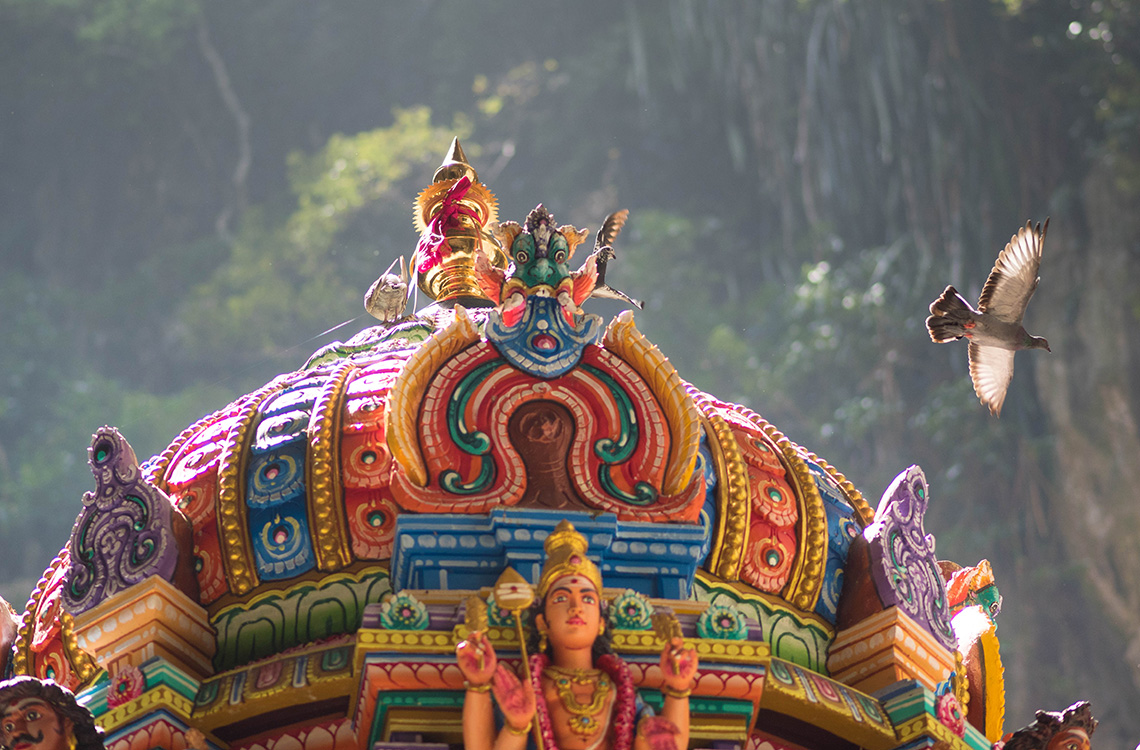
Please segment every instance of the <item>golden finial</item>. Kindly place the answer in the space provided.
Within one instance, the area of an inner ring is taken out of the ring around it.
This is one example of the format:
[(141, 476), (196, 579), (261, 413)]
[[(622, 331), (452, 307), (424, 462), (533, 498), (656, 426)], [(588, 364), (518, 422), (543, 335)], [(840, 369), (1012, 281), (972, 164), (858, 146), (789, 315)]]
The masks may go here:
[(494, 196), (478, 179), (477, 173), (469, 163), (459, 141), (455, 137), (439, 168), (434, 172), (432, 184), (420, 193), (415, 204), (415, 226), (420, 235), (414, 259), (419, 288), (428, 296), (438, 301), (452, 300), (469, 305), (492, 304), (478, 285), (474, 273), (475, 258), (481, 252), (493, 266), (505, 269), (508, 261), (506, 255), (492, 239), (486, 228), (497, 219), (497, 202)]
[(432, 178), (433, 183), (449, 180), (457, 180), (464, 176), (468, 176), (473, 183), (478, 182), (478, 178), (474, 169), (470, 164), (457, 137), (454, 137), (448, 151), (441, 164), (437, 169)]
[(514, 613), (519, 612), (529, 607), (534, 599), (534, 589), (518, 572), (508, 566), (497, 580), (494, 590), (495, 603), (500, 607)]
[(531, 674), (526, 646), (526, 640), (522, 625), (521, 613), (534, 602), (534, 589), (517, 571), (508, 566), (497, 580), (494, 589), (495, 603), (512, 614), (515, 620), (516, 632), (519, 642), (525, 679), (530, 682)]

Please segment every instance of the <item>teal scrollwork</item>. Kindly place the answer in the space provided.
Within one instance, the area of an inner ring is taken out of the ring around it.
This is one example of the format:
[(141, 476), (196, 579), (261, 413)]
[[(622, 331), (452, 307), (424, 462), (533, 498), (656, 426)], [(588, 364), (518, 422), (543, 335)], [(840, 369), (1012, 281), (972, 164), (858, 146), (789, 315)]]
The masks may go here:
[(599, 380), (610, 392), (617, 403), (617, 413), (619, 417), (619, 433), (616, 440), (609, 437), (599, 439), (594, 445), (594, 453), (602, 462), (598, 469), (599, 483), (606, 493), (626, 503), (639, 506), (647, 506), (656, 501), (659, 495), (659, 491), (647, 482), (641, 481), (636, 483), (633, 494), (624, 491), (615, 484), (612, 475), (612, 467), (631, 458), (639, 440), (639, 429), (636, 416), (631, 399), (622, 387), (609, 374), (589, 365), (582, 364), (581, 368)]
[(485, 490), (493, 481), (495, 476), (495, 469), (493, 461), (488, 457), (484, 457), (481, 463), (480, 472), (472, 482), (464, 484), (457, 470), (448, 469), (440, 473), (440, 486), (445, 490), (453, 494), (464, 495), (475, 494)]
[(133, 525), (134, 531), (142, 531), (146, 526), (149, 521), (149, 511), (144, 501), (140, 498), (130, 494), (124, 496), (125, 501), (132, 504), (137, 507), (137, 515)]
[(78, 616), (113, 595), (155, 575), (171, 581), (178, 561), (178, 551), (174, 531), (171, 499), (142, 476), (133, 450), (118, 431), (105, 426), (95, 433), (89, 452), (89, 461), (95, 480), (95, 489), (83, 495), (83, 508), (75, 522), (67, 547), (70, 553), (70, 560), (61, 594), (65, 608)]
[(447, 426), (452, 439), (462, 452), (481, 458), (479, 474), (470, 482), (464, 483), (458, 471), (450, 469), (441, 472), (439, 480), (441, 487), (450, 493), (464, 495), (475, 494), (486, 490), (494, 480), (496, 473), (493, 459), (489, 454), (491, 443), (489, 436), (482, 431), (469, 429), (464, 420), (467, 404), (479, 384), (504, 362), (498, 357), (478, 366), (462, 379), (449, 398), (446, 413)]
[(618, 405), (617, 413), (620, 421), (618, 439), (602, 438), (594, 444), (594, 453), (607, 464), (616, 464), (625, 461), (632, 455), (639, 438), (639, 432), (636, 416), (631, 399), (622, 387), (607, 373), (593, 366), (582, 364), (581, 368), (599, 380), (610, 391)]
[(658, 491), (649, 483), (642, 481), (636, 483), (633, 494), (625, 492), (614, 483), (609, 466), (604, 464), (599, 467), (598, 476), (601, 485), (607, 494), (629, 504), (639, 506), (647, 506), (655, 502), (659, 495)]

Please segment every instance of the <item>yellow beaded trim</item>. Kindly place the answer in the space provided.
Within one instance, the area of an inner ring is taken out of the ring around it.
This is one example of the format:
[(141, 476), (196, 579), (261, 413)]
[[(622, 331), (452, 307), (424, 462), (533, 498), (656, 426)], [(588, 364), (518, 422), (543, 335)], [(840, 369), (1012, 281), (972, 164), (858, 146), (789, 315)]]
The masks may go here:
[(405, 362), (391, 388), (386, 405), (386, 439), (392, 455), (413, 484), (418, 487), (427, 487), (429, 477), (418, 435), (419, 408), (430, 381), (445, 361), (479, 339), (479, 329), (469, 317), (463, 307), (455, 307), (453, 320), (447, 327), (429, 337)]
[(746, 534), (750, 521), (751, 491), (743, 456), (728, 424), (716, 411), (711, 399), (690, 385), (687, 389), (705, 420), (706, 435), (718, 478), (716, 490), (717, 520), (710, 557), (704, 568), (726, 581), (737, 581), (742, 563)]
[(102, 671), (93, 658), (79, 647), (77, 636), (75, 632), (74, 618), (69, 612), (61, 612), (60, 617), (62, 641), (67, 658), (80, 681), (80, 688), (88, 683)]
[(661, 405), (671, 432), (671, 442), (662, 485), (662, 494), (668, 496), (679, 494), (688, 486), (695, 468), (699, 449), (700, 429), (700, 414), (686, 385), (666, 356), (637, 330), (631, 313), (625, 310), (610, 322), (603, 340), (604, 347), (628, 363), (646, 382)]
[(850, 480), (819, 456), (809, 451), (808, 458), (816, 463), (839, 485), (846, 495), (848, 500), (856, 511), (864, 528), (873, 522), (875, 511), (869, 505), (860, 492)]
[(348, 527), (342, 496), (340, 476), (340, 435), (343, 410), (343, 396), (353, 373), (357, 368), (352, 362), (346, 362), (337, 367), (315, 401), (311, 414), (308, 432), (310, 437), (307, 455), (307, 497), (318, 569), (327, 572), (338, 570), (351, 562)]
[(201, 429), (209, 424), (218, 417), (218, 413), (214, 412), (201, 418), (182, 431), (168, 446), (160, 455), (158, 460), (151, 464), (143, 477), (165, 493), (170, 493), (170, 486), (166, 479), (166, 473), (175, 457), (192, 437)]
[(247, 510), (245, 506), (245, 472), (248, 459), (248, 450), (254, 436), (253, 424), (261, 404), (272, 395), (283, 390), (303, 377), (303, 373), (294, 373), (290, 376), (274, 381), (248, 396), (238, 412), (237, 423), (222, 440), (218, 471), (217, 519), (219, 527), (219, 545), (222, 551), (224, 571), (230, 591), (239, 596), (260, 585), (249, 535)]
[(801, 519), (797, 544), (797, 554), (793, 569), (784, 590), (784, 597), (802, 611), (812, 611), (815, 607), (822, 588), (828, 545), (826, 510), (821, 496), (799, 447), (758, 414), (742, 406), (737, 406), (737, 411), (758, 426), (778, 450), (787, 473), (787, 481), (792, 484), (800, 501)]

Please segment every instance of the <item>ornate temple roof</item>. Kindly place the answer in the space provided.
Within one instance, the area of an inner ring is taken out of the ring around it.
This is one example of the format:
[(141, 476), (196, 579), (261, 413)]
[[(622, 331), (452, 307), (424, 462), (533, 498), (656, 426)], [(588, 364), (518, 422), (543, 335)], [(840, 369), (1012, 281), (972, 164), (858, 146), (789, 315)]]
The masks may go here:
[[(875, 512), (841, 473), (748, 408), (716, 399), (685, 381), (662, 352), (639, 332), (630, 311), (606, 323), (581, 308), (596, 288), (625, 215), (604, 221), (592, 252), (578, 271), (568, 265), (587, 232), (556, 222), (541, 204), (523, 223), (498, 222), (496, 201), (455, 142), (414, 210), (421, 238), (410, 264), (431, 305), (405, 316), (409, 277), (382, 278), (369, 291), (365, 305), (382, 323), (315, 352), (303, 365), (197, 421), (142, 466), (118, 431), (106, 427), (94, 437), (90, 457), (97, 481), (67, 545), (32, 595), (16, 646), (16, 671), (51, 678), (82, 692), (123, 726), (133, 714), (114, 707), (123, 664), (152, 664), (131, 651), (127, 610), (107, 607), (155, 576), (172, 590), (151, 593), (188, 625), (161, 654), (198, 681), (147, 673), (148, 684), (164, 683), (219, 740), (238, 743), (302, 708), (282, 688), (288, 670), (330, 738), (352, 723), (354, 742), (391, 736), (402, 720), (396, 693), (428, 698), (392, 671), (395, 662), (423, 665), (421, 690), (454, 691), (462, 679), (443, 663), (462, 627), (465, 596), (489, 592), (506, 567), (536, 582), (546, 535), (568, 517), (586, 538), (621, 619), (616, 644), (648, 686), (656, 679), (640, 655), (654, 651), (642, 628), (655, 605), (673, 607), (710, 668), (694, 694), (706, 695), (704, 726), (748, 735), (764, 711), (866, 747), (895, 747), (898, 725), (949, 676), (963, 672), (932, 540), (921, 528), (929, 490), (917, 466), (901, 473)], [(897, 667), (881, 646), (905, 631), (910, 667)], [(508, 622), (491, 627), (500, 648), (518, 647)]]

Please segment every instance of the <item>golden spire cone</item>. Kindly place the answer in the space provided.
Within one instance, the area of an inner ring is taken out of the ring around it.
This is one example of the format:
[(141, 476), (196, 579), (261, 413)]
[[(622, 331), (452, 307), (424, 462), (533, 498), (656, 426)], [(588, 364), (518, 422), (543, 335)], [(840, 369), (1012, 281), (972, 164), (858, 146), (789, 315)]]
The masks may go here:
[(476, 172), (469, 162), (456, 135), (453, 140), (443, 161), (434, 174), (432, 179), (433, 183), (448, 180), (457, 180), (464, 176), (470, 176), (472, 183), (478, 183), (478, 178)]
[[(469, 163), (457, 136), (452, 142), (442, 162), (433, 175), (433, 183), (421, 192), (415, 203), (415, 227), (422, 237), (414, 259), (419, 288), (429, 297), (438, 301), (452, 300), (465, 304), (492, 304), (480, 287), (475, 276), (474, 267), (477, 254), (483, 253), (493, 266), (505, 269), (507, 265), (506, 255), (490, 237), (485, 227), (497, 220), (497, 199), (478, 179), (477, 173)], [(444, 220), (434, 221), (447, 204), (449, 195), (463, 177), (471, 182), (461, 197), (453, 198), (449, 216)], [(438, 258), (427, 259), (431, 253), (438, 253)]]

